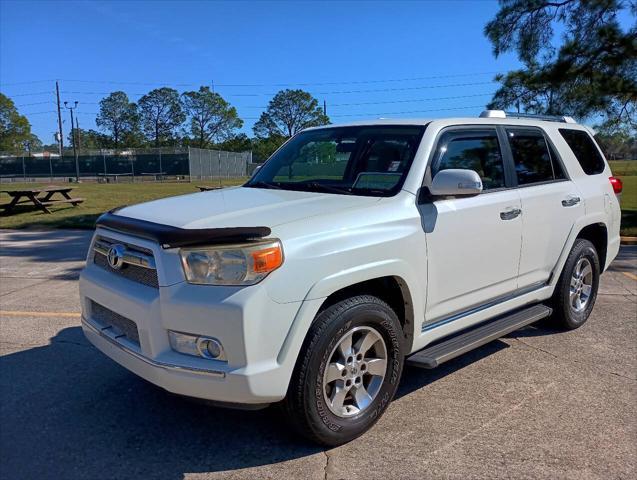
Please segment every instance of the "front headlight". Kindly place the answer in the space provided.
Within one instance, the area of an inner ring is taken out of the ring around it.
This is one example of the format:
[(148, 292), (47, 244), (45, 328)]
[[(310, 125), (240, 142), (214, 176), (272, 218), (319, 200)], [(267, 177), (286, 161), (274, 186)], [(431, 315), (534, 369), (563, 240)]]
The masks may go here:
[(276, 240), (264, 242), (247, 244), (183, 249), (179, 252), (187, 281), (194, 284), (221, 285), (251, 285), (257, 283), (283, 264), (283, 253), (280, 241)]

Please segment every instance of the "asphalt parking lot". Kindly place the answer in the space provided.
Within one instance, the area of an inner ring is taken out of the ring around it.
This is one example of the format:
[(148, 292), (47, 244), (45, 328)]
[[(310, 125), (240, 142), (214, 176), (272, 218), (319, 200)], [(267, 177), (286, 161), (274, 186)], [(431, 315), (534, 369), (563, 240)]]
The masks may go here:
[(0, 231), (0, 477), (10, 479), (46, 478), (143, 479), (273, 478), (334, 479), (512, 478), (637, 479), (637, 247), (623, 247), (620, 256), (602, 278), (601, 292), (589, 323), (577, 331), (562, 334), (544, 326), (526, 328), (431, 371), (406, 369), (398, 395), (380, 422), (369, 433), (345, 446), (327, 450), (307, 444), (288, 433), (284, 419), (276, 408), (253, 412), (218, 409), (173, 396), (139, 379), (98, 352), (84, 339), (80, 327), (77, 280), (91, 232), (73, 231), (4, 231)]

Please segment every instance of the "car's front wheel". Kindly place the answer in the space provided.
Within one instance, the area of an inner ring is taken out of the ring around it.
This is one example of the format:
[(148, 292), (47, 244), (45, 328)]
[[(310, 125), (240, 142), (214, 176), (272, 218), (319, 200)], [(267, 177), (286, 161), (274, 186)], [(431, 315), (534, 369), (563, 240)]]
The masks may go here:
[(330, 446), (343, 444), (361, 435), (375, 423), (387, 407), (394, 395), (400, 380), (404, 359), (402, 330), (395, 312), (383, 301), (373, 296), (361, 295), (338, 302), (319, 314), (311, 327), (296, 365), (285, 402), (287, 414), (297, 431), (313, 441)]

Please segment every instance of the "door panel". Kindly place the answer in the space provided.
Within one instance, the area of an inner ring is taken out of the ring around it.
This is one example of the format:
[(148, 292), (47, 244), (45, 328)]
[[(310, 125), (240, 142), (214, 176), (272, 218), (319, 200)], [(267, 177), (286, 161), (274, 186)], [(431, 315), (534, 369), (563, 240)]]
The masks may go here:
[(519, 189), (522, 205), (522, 250), (520, 262), (519, 284), (520, 288), (547, 281), (558, 260), (573, 226), (578, 218), (584, 214), (584, 203), (574, 183), (570, 181), (563, 181)]
[(442, 132), (437, 142), (432, 160), (431, 173), (433, 178), (438, 171), (451, 168), (471, 169), (479, 174), (485, 190), (477, 196), (436, 199), (420, 206), (426, 234), (428, 273), (426, 323), (430, 323), (486, 303), (516, 290), (522, 231), (521, 204), (518, 192), (511, 188), (511, 178), (505, 165), (501, 149), (502, 139), (495, 127), (486, 126), (451, 128)]
[(534, 127), (506, 127), (506, 136), (516, 174), (522, 208), (522, 245), (519, 274), (519, 287), (523, 288), (547, 281), (562, 251), (576, 219), (583, 214), (584, 203), (578, 190), (574, 183), (568, 179), (560, 158), (541, 129)]
[(501, 214), (521, 209), (521, 201), (515, 189), (482, 194), (475, 197), (435, 201), (429, 207), (423, 206), (423, 216), (435, 217), (435, 222), (426, 234), (428, 265), (426, 324), (461, 311), (484, 304), (498, 297), (512, 293), (517, 289), (517, 277), (520, 254), (522, 223), (521, 214), (505, 220)]

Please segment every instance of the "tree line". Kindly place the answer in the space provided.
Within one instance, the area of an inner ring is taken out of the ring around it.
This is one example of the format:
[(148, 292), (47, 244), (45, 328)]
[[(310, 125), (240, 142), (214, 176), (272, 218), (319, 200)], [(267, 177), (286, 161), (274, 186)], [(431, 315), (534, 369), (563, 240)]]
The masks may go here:
[[(72, 128), (68, 134), (65, 148), (70, 148), (74, 141), (80, 149), (128, 148), (140, 148), (174, 146), (190, 146), (200, 148), (217, 148), (232, 151), (252, 150), (254, 158), (265, 159), (288, 138), (304, 128), (331, 123), (320, 106), (318, 100), (306, 91), (288, 89), (279, 91), (270, 101), (267, 107), (253, 127), (254, 138), (239, 132), (244, 123), (233, 106), (220, 95), (205, 85), (196, 90), (180, 93), (173, 88), (163, 87), (151, 90), (136, 102), (132, 102), (124, 91), (114, 91), (99, 102), (99, 111), (95, 120), (98, 130), (90, 129)], [(31, 133), (28, 120), (18, 113), (11, 99), (0, 93), (0, 117), (3, 127), (0, 133), (0, 151), (24, 151), (25, 145), (32, 151), (43, 147), (37, 138)], [(58, 145), (45, 145), (46, 150), (56, 151)]]

